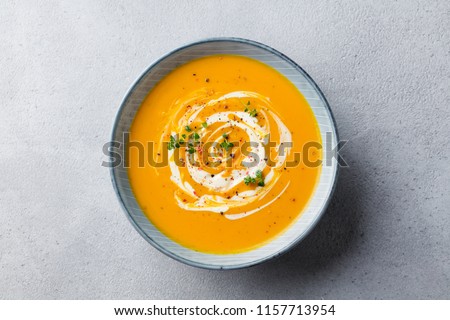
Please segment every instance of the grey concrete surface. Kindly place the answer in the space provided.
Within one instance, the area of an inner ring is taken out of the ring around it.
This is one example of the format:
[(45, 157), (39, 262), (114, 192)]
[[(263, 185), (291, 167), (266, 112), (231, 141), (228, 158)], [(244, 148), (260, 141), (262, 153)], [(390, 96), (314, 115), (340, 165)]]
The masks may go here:
[[(0, 298), (5, 299), (189, 299), (288, 299), (407, 299), (450, 298), (450, 18), (450, 1), (172, 1), (36, 1), (0, 1), (0, 127), (2, 135), (0, 146)], [(142, 239), (124, 217), (111, 185), (108, 170), (100, 165), (105, 160), (101, 147), (109, 138), (112, 122), (122, 98), (131, 84), (152, 61), (168, 51), (187, 42), (213, 36), (237, 36), (263, 42), (285, 53), (305, 68), (322, 88), (334, 111), (341, 137), (350, 141), (342, 152), (350, 167), (342, 170), (336, 194), (325, 217), (309, 237), (291, 252), (272, 262), (244, 270), (225, 272), (201, 270), (183, 265), (161, 254)]]

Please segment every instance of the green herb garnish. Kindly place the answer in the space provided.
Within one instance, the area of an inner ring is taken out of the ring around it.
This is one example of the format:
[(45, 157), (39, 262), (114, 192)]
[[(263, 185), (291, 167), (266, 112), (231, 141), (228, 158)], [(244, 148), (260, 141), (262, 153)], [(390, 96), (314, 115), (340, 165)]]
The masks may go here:
[(260, 186), (264, 186), (264, 180), (263, 175), (261, 170), (257, 170), (255, 174), (256, 174), (256, 180), (258, 181), (258, 185)]
[(228, 142), (228, 135), (224, 133), (223, 135), (222, 133), (222, 138), (223, 136), (224, 140), (220, 145), (221, 147), (227, 151), (234, 146), (234, 144), (230, 142)]
[(249, 111), (249, 115), (253, 117), (256, 117), (257, 116), (257, 112), (256, 109), (252, 109), (254, 110)]
[[(256, 109), (250, 110), (247, 106), (244, 110), (244, 112), (248, 112), (250, 116), (255, 117), (258, 115), (257, 111)], [(251, 103), (248, 101), (247, 105), (248, 105)]]
[(207, 126), (207, 122), (203, 122), (202, 124), (203, 128), (207, 128), (208, 124)]
[(229, 142), (225, 140), (226, 141), (223, 141), (220, 145), (221, 147), (227, 151), (234, 146), (234, 144)]
[(263, 174), (261, 170), (257, 170), (255, 173), (255, 177), (248, 176), (244, 177), (244, 183), (247, 185), (256, 183), (261, 187), (265, 185), (264, 180)]
[(246, 176), (244, 179), (244, 183), (247, 185), (251, 184), (249, 183), (254, 183), (256, 182), (255, 178), (249, 177), (251, 176)]
[(172, 150), (175, 149), (176, 141), (174, 137), (172, 136), (170, 136), (170, 140), (168, 144), (168, 150)]
[(191, 132), (193, 130), (190, 128), (191, 127), (187, 125), (186, 124), (185, 129), (187, 132)]

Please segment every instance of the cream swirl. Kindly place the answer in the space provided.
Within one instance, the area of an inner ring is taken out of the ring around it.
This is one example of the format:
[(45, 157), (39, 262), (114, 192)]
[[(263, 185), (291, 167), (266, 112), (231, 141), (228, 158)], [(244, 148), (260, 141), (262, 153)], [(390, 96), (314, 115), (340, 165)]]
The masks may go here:
[(224, 94), (218, 94), (204, 90), (193, 93), (188, 99), (176, 101), (173, 106), (177, 111), (167, 126), (165, 131), (170, 133), (173, 145), (169, 150), (169, 164), (171, 172), (171, 179), (178, 188), (175, 192), (174, 197), (181, 208), (191, 211), (209, 211), (223, 214), (229, 219), (239, 219), (259, 211), (270, 204), (285, 191), (289, 183), (270, 201), (265, 201), (265, 196), (273, 189), (282, 173), (282, 168), (290, 152), (291, 134), (278, 115), (274, 112), (270, 99), (254, 92), (246, 91), (236, 91)]

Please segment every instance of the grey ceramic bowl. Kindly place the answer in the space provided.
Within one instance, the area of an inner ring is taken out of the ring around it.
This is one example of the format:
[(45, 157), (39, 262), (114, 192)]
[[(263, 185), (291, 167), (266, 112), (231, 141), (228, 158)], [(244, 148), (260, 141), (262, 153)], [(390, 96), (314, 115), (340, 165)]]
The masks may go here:
[[(323, 159), (331, 158), (329, 151), (335, 147), (338, 141), (337, 132), (331, 111), (323, 94), (308, 74), (297, 64), (281, 53), (265, 45), (249, 40), (234, 38), (212, 38), (183, 46), (169, 53), (151, 65), (137, 80), (126, 95), (117, 114), (112, 133), (112, 141), (122, 141), (123, 132), (128, 132), (135, 115), (143, 100), (152, 88), (166, 75), (178, 66), (200, 57), (216, 54), (233, 54), (245, 56), (258, 60), (276, 69), (293, 83), (307, 100), (318, 122), (323, 143)], [(330, 165), (323, 165), (318, 184), (307, 206), (298, 219), (282, 234), (267, 244), (254, 250), (243, 253), (222, 255), (201, 253), (182, 246), (162, 234), (146, 217), (136, 200), (130, 187), (127, 170), (122, 162), (120, 166), (111, 168), (112, 182), (120, 202), (129, 220), (139, 233), (151, 244), (156, 248), (174, 259), (193, 266), (211, 269), (233, 269), (251, 266), (271, 259), (285, 252), (301, 241), (315, 226), (323, 214), (333, 193), (337, 177), (338, 167), (337, 161), (333, 158)], [(123, 144), (118, 151), (125, 160)], [(116, 156), (110, 153), (111, 161)]]

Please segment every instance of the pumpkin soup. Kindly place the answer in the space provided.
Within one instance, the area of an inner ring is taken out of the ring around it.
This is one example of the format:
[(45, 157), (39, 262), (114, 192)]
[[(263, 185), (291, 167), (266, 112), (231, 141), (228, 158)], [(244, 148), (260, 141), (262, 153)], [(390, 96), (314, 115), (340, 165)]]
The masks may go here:
[[(312, 111), (303, 96), (291, 82), (274, 69), (260, 62), (246, 57), (230, 55), (215, 55), (194, 60), (175, 69), (166, 76), (151, 90), (138, 111), (130, 129), (128, 153), (129, 159), (129, 178), (132, 189), (138, 202), (150, 221), (162, 232), (176, 242), (191, 249), (206, 253), (227, 254), (248, 251), (264, 244), (282, 233), (301, 214), (313, 192), (320, 173), (321, 144), (320, 133)], [(143, 150), (133, 147), (136, 142), (142, 143)], [(147, 161), (142, 161), (142, 150)]]

